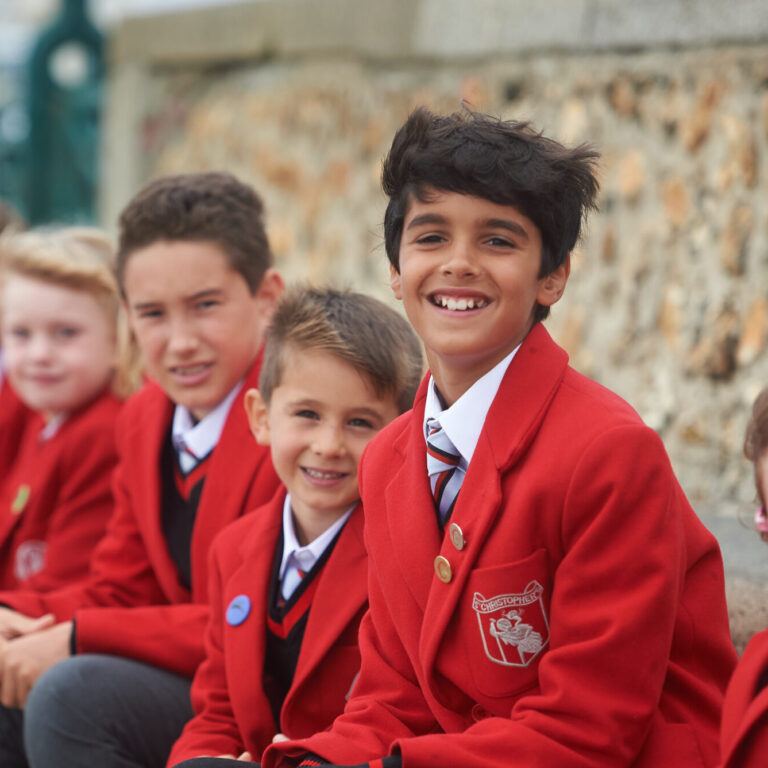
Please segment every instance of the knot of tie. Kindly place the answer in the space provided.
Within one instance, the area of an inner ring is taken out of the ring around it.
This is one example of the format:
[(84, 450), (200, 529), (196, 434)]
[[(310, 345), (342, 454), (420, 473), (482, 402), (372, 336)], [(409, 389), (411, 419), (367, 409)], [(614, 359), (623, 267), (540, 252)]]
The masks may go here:
[(440, 520), (443, 526), (450, 516), (463, 481), (465, 472), (461, 464), (461, 455), (442, 428), (437, 419), (427, 419), (426, 454), (427, 468), (435, 506)]

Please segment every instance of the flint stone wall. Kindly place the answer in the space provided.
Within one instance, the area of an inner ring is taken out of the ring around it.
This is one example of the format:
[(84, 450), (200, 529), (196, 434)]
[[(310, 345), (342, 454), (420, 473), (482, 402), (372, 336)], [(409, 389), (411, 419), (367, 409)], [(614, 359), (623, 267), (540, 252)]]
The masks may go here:
[(750, 467), (740, 454), (750, 403), (768, 379), (768, 13), (763, 3), (567, 1), (536, 5), (522, 2), (399, 2), (274, 0), (191, 14), (135, 20), (118, 30), (112, 42), (111, 100), (107, 116), (105, 222), (113, 223), (120, 207), (142, 182), (157, 174), (227, 168), (255, 185), (266, 200), (271, 238), (280, 268), (289, 278), (353, 286), (390, 300), (381, 226), (385, 202), (379, 187), (380, 162), (396, 129), (414, 106), (423, 104), (442, 112), (456, 110), (462, 98), (476, 109), (527, 121), (565, 143), (593, 142), (602, 151), (600, 214), (593, 216), (574, 258), (568, 290), (547, 324), (578, 369), (622, 394), (663, 438), (680, 481), (696, 508), (720, 515), (750, 514), (754, 493)]

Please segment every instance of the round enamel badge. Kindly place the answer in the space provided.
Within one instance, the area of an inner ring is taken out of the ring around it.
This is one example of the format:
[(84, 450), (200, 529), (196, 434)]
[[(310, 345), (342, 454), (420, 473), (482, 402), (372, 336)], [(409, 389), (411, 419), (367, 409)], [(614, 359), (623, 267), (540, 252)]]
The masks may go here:
[(250, 613), (251, 605), (250, 599), (246, 595), (242, 594), (233, 598), (228, 607), (226, 613), (226, 621), (231, 626), (237, 626), (244, 622)]

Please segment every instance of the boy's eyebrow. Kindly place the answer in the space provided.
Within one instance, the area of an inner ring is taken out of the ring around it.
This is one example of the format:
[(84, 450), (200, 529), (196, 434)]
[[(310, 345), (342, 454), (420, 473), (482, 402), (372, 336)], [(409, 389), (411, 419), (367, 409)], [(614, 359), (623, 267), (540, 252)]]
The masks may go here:
[[(484, 221), (483, 224), (488, 227), (505, 229), (518, 236), (528, 240), (529, 238), (527, 231), (519, 224), (512, 220), (497, 218), (493, 218)], [(406, 230), (416, 227), (428, 224), (443, 224), (447, 223), (446, 217), (436, 213), (426, 213), (415, 217), (406, 225)]]
[[(222, 293), (222, 289), (218, 288), (211, 288), (202, 290), (184, 298), (184, 301), (193, 302), (204, 298), (218, 295)], [(156, 307), (164, 302), (161, 299), (142, 302), (137, 302), (132, 305), (135, 310), (139, 310)]]
[(185, 297), (185, 300), (190, 301), (195, 301), (204, 298), (212, 296), (221, 294), (222, 290), (219, 288), (209, 288), (195, 293), (188, 297)]
[(354, 410), (355, 414), (361, 414), (376, 418), (381, 418), (381, 413), (373, 408), (364, 407), (359, 409), (355, 408)]
[(426, 224), (444, 224), (447, 220), (444, 216), (434, 213), (426, 213), (415, 217), (408, 223), (406, 230)]
[(521, 225), (514, 221), (510, 220), (493, 218), (488, 220), (485, 222), (486, 226), (493, 228), (499, 228), (506, 229), (514, 234), (527, 240), (528, 240), (528, 233)]
[[(321, 401), (311, 397), (300, 397), (295, 400), (289, 401), (288, 405), (292, 408), (301, 407), (307, 407), (314, 408), (324, 405)], [(381, 418), (381, 413), (374, 408), (364, 407), (350, 409), (355, 415), (366, 415), (375, 418)]]

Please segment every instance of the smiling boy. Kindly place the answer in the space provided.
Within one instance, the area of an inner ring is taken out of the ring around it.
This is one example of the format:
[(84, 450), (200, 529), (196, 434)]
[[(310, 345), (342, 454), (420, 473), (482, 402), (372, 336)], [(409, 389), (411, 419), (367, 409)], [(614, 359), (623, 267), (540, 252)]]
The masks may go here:
[(228, 527), (214, 542), (210, 591), (212, 614), (206, 637), (207, 656), (194, 678), (192, 698), (196, 714), (174, 746), (168, 765), (201, 755), (226, 754), (257, 759), (278, 732), (291, 737), (305, 736), (327, 727), (342, 710), (360, 663), (357, 641), (358, 624), (367, 607), (366, 560), (363, 538), (363, 510), (359, 504), (358, 465), (366, 445), (379, 430), (410, 407), (423, 370), (420, 344), (403, 317), (373, 298), (349, 292), (296, 287), (282, 299), (269, 330), (259, 388), (246, 393), (246, 405), (255, 438), (270, 448), (273, 464), (285, 486), (268, 505)]
[(262, 766), (345, 764), (380, 766), (489, 768), (501, 765), (583, 768), (700, 768), (718, 763), (717, 731), (723, 691), (735, 661), (725, 605), (722, 564), (717, 544), (693, 513), (675, 479), (661, 441), (622, 399), (572, 370), (540, 322), (563, 294), (569, 274), (569, 255), (578, 240), (582, 219), (596, 202), (595, 153), (587, 147), (568, 149), (522, 125), (467, 112), (441, 117), (419, 108), (397, 133), (382, 173), (389, 202), (384, 222), (393, 289), (425, 347), (430, 369), (409, 416), (397, 420), (371, 442), (360, 470), (369, 558), (369, 612), (360, 626), (362, 671), (345, 711), (329, 730), (302, 741), (271, 745)]
[[(127, 403), (117, 425), (119, 462), (114, 483), (116, 506), (105, 537), (94, 553), (89, 577), (82, 585), (41, 595), (27, 592), (0, 595), (0, 629), (22, 635), (0, 647), (0, 763), (6, 766), (26, 765), (20, 740), (21, 712), (30, 689), (48, 668), (35, 706), (29, 701), (25, 714), (28, 743), (41, 748), (55, 742), (56, 765), (163, 765), (172, 743), (191, 714), (188, 697), (191, 676), (204, 655), (202, 637), (207, 618), (207, 556), (213, 537), (228, 523), (272, 497), (278, 483), (266, 449), (251, 441), (243, 404), (244, 392), (258, 381), (263, 334), (284, 284), (274, 268), (264, 228), (262, 203), (253, 190), (225, 173), (203, 173), (160, 178), (140, 191), (121, 215), (117, 272), (129, 319), (142, 351), (151, 382)], [(51, 629), (24, 635), (24, 618), (51, 612), (59, 623)]]

